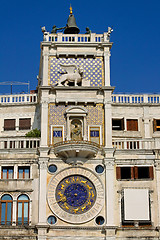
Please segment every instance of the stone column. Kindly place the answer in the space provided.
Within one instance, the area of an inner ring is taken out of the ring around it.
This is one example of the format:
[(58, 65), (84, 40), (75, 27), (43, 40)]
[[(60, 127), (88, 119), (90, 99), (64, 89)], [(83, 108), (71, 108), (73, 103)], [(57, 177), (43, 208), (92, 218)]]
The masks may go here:
[(43, 48), (43, 54), (42, 52), (43, 60), (43, 66), (42, 70), (43, 68), (42, 72), (43, 76), (42, 77), (42, 86), (48, 86), (48, 58), (49, 54), (48, 50), (48, 46), (46, 47), (45, 45)]
[(68, 140), (72, 139), (70, 137), (70, 125), (69, 116), (67, 116), (67, 140)]
[[(157, 204), (158, 204), (156, 212), (157, 212), (158, 218), (158, 226), (160, 229), (160, 159), (157, 159), (156, 161), (155, 176), (156, 180), (156, 184), (157, 190), (156, 188), (157, 196), (157, 201), (158, 199)], [(159, 157), (159, 153), (157, 151), (156, 156), (157, 154), (156, 158)]]
[(46, 197), (47, 191), (47, 168), (48, 158), (46, 157), (40, 157), (39, 160), (39, 225), (45, 225), (46, 223), (46, 207), (47, 201)]
[(15, 193), (13, 196), (13, 211), (12, 220), (13, 224), (11, 225), (16, 226), (16, 220), (17, 206), (17, 196)]
[(144, 125), (144, 138), (151, 138), (150, 124), (149, 113), (149, 107), (147, 106), (146, 105), (143, 109), (143, 115), (144, 119), (143, 117)]
[(104, 158), (104, 163), (106, 171), (105, 172), (105, 196), (106, 214), (106, 225), (109, 226), (114, 226), (115, 224), (114, 216), (115, 212), (114, 214), (115, 195), (115, 190), (114, 183), (115, 179), (114, 172), (114, 159), (112, 158), (113, 159)]
[(111, 105), (110, 101), (105, 100), (104, 106), (105, 122), (105, 147), (108, 148), (112, 148), (112, 114)]
[(48, 102), (42, 99), (41, 108), (41, 147), (47, 147), (48, 145)]
[(87, 126), (86, 121), (86, 116), (84, 116), (84, 121), (83, 134), (83, 140), (87, 140), (87, 133), (86, 135), (87, 132), (87, 128), (86, 130)]
[(104, 49), (104, 70), (105, 82), (105, 86), (110, 86), (110, 53), (109, 48), (105, 48), (107, 49)]

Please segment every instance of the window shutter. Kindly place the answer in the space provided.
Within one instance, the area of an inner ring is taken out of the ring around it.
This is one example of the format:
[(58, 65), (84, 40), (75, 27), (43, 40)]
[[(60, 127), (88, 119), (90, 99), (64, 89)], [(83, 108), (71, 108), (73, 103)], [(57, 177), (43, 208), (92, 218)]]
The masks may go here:
[(15, 124), (16, 120), (14, 119), (5, 119), (4, 122), (4, 130), (15, 130)]
[(31, 118), (28, 118), (24, 119), (19, 119), (19, 130), (26, 130), (31, 128)]
[(136, 119), (127, 119), (127, 131), (138, 131), (138, 120)]
[(137, 179), (138, 179), (138, 167), (136, 165), (134, 168), (134, 178)]
[(121, 119), (121, 130), (124, 130), (124, 119), (125, 118)]
[(155, 132), (157, 129), (157, 124), (156, 119), (153, 119), (153, 131)]
[(153, 171), (153, 166), (150, 166), (149, 169), (149, 173), (150, 179), (153, 179), (154, 178)]
[(135, 177), (134, 167), (131, 167), (131, 179), (134, 179)]
[(116, 177), (117, 181), (119, 179), (121, 179), (121, 167), (116, 167)]

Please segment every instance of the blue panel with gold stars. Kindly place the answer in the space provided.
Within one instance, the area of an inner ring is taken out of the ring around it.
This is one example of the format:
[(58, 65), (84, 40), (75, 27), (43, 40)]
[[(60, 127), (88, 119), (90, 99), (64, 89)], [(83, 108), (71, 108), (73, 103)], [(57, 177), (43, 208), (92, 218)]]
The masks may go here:
[(50, 85), (56, 85), (60, 79), (61, 73), (65, 73), (65, 71), (61, 68), (60, 64), (75, 64), (79, 67), (81, 66), (83, 69), (83, 79), (91, 81), (90, 82), (90, 86), (96, 87), (100, 87), (104, 85), (103, 72), (103, 61), (102, 57), (98, 57), (94, 59), (92, 58), (68, 58), (61, 58), (51, 57), (50, 60), (50, 67), (49, 71)]

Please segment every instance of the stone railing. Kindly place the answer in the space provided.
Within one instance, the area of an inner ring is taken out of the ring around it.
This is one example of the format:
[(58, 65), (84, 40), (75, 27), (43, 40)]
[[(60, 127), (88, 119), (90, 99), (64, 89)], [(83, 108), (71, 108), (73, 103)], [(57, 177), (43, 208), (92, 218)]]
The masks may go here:
[(82, 140), (83, 141), (78, 140), (80, 141), (76, 141), (68, 140), (69, 141), (65, 141), (59, 142), (53, 145), (55, 147), (66, 145), (80, 145), (78, 144), (90, 145), (100, 148), (100, 145), (94, 142)]
[(145, 150), (160, 149), (160, 140), (159, 138), (153, 139), (139, 139), (133, 138), (135, 139), (113, 139), (112, 142), (112, 146), (117, 149), (122, 150), (136, 150), (143, 149)]
[(49, 32), (45, 32), (44, 34), (43, 41), (46, 42), (70, 43), (96, 43), (105, 42), (109, 42), (110, 37), (109, 37), (108, 33), (100, 34), (93, 33), (89, 34), (62, 34), (64, 33), (50, 34)]
[(37, 94), (16, 94), (14, 95), (0, 95), (0, 104), (16, 104), (31, 103), (37, 103)]
[(159, 95), (157, 94), (112, 94), (112, 102), (115, 103), (129, 103), (133, 104), (148, 103), (152, 103), (156, 104), (160, 103), (160, 93)]
[(17, 137), (13, 138), (15, 137), (2, 137), (4, 138), (0, 138), (0, 149), (35, 149), (39, 147), (40, 145), (40, 138), (33, 138)]

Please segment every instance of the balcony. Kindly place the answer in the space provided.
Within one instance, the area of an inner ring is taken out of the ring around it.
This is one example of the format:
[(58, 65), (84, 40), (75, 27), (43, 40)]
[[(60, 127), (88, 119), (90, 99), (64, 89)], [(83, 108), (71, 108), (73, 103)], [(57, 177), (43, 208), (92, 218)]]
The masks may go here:
[(0, 98), (0, 104), (3, 105), (16, 104), (14, 105), (19, 104), (26, 104), (26, 103), (30, 104), (37, 103), (37, 94), (14, 94), (16, 95), (12, 94), (14, 95), (1, 95)]
[(147, 150), (160, 149), (160, 138), (144, 139), (139, 139), (133, 138), (135, 139), (113, 139), (112, 142), (112, 146), (118, 150)]
[(84, 43), (98, 43), (109, 42), (110, 38), (109, 34), (107, 32), (103, 34), (98, 34), (94, 33), (88, 34), (67, 34), (59, 33), (55, 34), (51, 33), (51, 34), (48, 32), (44, 32), (43, 41), (46, 42), (63, 43)]
[(84, 162), (85, 161), (96, 156), (100, 147), (99, 145), (93, 142), (85, 141), (63, 141), (65, 142), (61, 142), (57, 143), (53, 146), (55, 155), (64, 159), (70, 163), (73, 163), (73, 161), (77, 161), (79, 158), (79, 160)]
[(160, 104), (160, 95), (158, 94), (112, 94), (112, 103), (118, 104), (116, 103), (125, 104)]
[(18, 149), (37, 149), (40, 145), (40, 138), (33, 138), (17, 137), (2, 137), (4, 138), (0, 138), (0, 150), (4, 149), (5, 150), (9, 150), (13, 149), (11, 150)]

